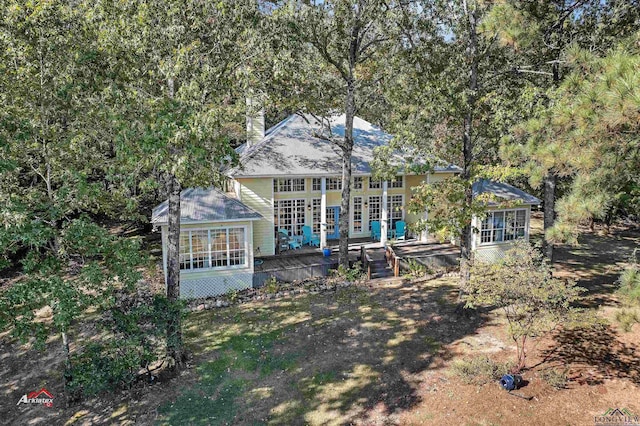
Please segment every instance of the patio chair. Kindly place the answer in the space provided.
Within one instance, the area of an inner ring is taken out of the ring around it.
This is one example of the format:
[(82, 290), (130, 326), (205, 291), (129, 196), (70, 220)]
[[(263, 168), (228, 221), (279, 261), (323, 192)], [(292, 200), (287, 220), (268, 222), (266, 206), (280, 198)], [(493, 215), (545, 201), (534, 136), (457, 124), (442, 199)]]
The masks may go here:
[(289, 249), (289, 239), (288, 235), (284, 233), (279, 231), (277, 234), (278, 251), (280, 252), (285, 251)]
[(310, 226), (303, 226), (302, 229), (303, 235), (303, 239), (302, 243), (303, 245), (307, 244), (312, 246), (319, 247), (320, 243), (320, 239), (318, 235), (312, 233), (312, 230)]
[(396, 233), (395, 238), (398, 240), (405, 240), (406, 238), (406, 223), (403, 221), (397, 221), (395, 224), (396, 230), (395, 235)]
[(376, 240), (380, 240), (381, 238), (381, 225), (379, 221), (375, 221), (371, 222), (371, 237)]
[(299, 239), (295, 237), (289, 237), (288, 240), (288, 244), (291, 249), (298, 249), (302, 247), (302, 245)]
[(288, 229), (284, 228), (280, 228), (279, 227), (278, 232), (283, 234), (287, 236), (287, 237), (290, 236)]

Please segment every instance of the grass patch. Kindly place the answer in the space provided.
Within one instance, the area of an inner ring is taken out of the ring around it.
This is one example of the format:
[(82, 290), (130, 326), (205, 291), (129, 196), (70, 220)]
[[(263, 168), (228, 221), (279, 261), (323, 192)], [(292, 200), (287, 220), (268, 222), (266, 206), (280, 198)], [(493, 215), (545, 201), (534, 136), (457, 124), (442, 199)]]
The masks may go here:
[(300, 390), (301, 392), (307, 400), (312, 400), (317, 394), (322, 386), (335, 380), (337, 374), (333, 371), (323, 372), (317, 373), (310, 377), (305, 378), (301, 381), (300, 386)]
[(455, 360), (451, 366), (451, 373), (456, 376), (462, 379), (463, 383), (481, 385), (497, 380), (502, 376), (509, 373), (513, 365), (509, 362), (503, 363), (498, 363), (485, 356), (475, 357), (476, 358)]
[(566, 371), (561, 371), (557, 369), (548, 369), (540, 372), (540, 378), (552, 387), (558, 389), (562, 389), (566, 388), (568, 380), (567, 376)]
[(298, 354), (293, 353), (275, 356), (272, 352), (275, 342), (282, 338), (283, 330), (275, 330), (261, 334), (247, 333), (230, 337), (220, 348), (218, 358), (198, 365), (196, 369), (200, 379), (194, 387), (184, 392), (173, 402), (160, 407), (159, 412), (163, 417), (161, 424), (181, 425), (194, 424), (217, 424), (232, 423), (237, 413), (238, 407), (236, 399), (244, 394), (249, 386), (250, 380), (241, 377), (253, 375), (268, 376), (274, 372), (289, 369), (296, 365)]

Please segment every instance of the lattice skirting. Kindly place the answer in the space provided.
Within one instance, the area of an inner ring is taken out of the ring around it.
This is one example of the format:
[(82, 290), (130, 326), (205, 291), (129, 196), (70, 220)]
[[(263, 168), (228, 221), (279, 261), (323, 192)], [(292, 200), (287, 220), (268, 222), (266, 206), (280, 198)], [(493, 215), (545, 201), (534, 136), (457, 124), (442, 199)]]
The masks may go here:
[(502, 244), (504, 245), (497, 246), (483, 247), (479, 248), (475, 251), (474, 258), (475, 261), (478, 261), (490, 263), (494, 262), (502, 258), (507, 251), (512, 248), (511, 244)]
[(180, 292), (182, 298), (197, 298), (215, 296), (227, 293), (232, 290), (242, 290), (252, 287), (253, 275), (251, 272), (241, 272), (239, 273), (233, 273), (216, 275), (194, 278), (185, 277), (184, 275), (181, 277)]

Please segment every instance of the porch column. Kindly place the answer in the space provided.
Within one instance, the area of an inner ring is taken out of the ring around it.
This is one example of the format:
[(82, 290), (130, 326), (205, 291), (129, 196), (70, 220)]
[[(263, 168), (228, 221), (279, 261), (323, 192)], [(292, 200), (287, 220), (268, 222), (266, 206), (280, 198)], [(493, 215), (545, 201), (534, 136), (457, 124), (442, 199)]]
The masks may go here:
[(320, 247), (322, 248), (326, 247), (327, 239), (327, 229), (326, 206), (326, 178), (322, 176), (321, 181), (321, 215), (320, 238)]
[(387, 210), (388, 210), (387, 201), (388, 182), (385, 179), (382, 184), (382, 198), (381, 221), (381, 238), (380, 242), (382, 247), (386, 247), (388, 227)]
[[(421, 232), (420, 237), (420, 241), (426, 243), (428, 240), (428, 226), (425, 225), (425, 229)], [(427, 221), (428, 219), (428, 210), (425, 210), (423, 217), (424, 221)]]
[[(426, 243), (428, 240), (428, 227), (425, 227), (425, 230), (421, 232), (420, 239), (420, 241)], [(425, 210), (423, 217), (423, 218), (426, 222), (428, 219), (428, 210)], [(430, 174), (429, 172), (426, 176), (426, 183), (430, 185)]]

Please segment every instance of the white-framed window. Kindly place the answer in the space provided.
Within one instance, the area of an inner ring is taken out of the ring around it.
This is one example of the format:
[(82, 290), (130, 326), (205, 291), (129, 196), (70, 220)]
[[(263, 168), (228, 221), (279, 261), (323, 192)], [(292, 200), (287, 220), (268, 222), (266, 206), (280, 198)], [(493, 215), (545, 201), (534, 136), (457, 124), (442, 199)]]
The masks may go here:
[(369, 230), (371, 230), (371, 223), (374, 221), (380, 221), (381, 217), (381, 202), (382, 196), (368, 196), (368, 212), (369, 226)]
[(387, 197), (387, 217), (389, 229), (395, 229), (395, 222), (403, 220), (403, 195), (391, 195)]
[(243, 267), (248, 267), (248, 257), (246, 237), (246, 230), (243, 226), (211, 229), (182, 231), (180, 235), (180, 250), (179, 257), (181, 270), (224, 269)]
[(395, 176), (393, 180), (389, 181), (389, 184), (390, 188), (403, 188), (403, 186), (404, 176), (400, 175), (396, 176)]
[(315, 191), (321, 191), (321, 178), (313, 178), (312, 181), (312, 190)]
[(287, 192), (305, 192), (305, 178), (279, 178), (273, 180), (273, 188), (274, 192), (278, 193)]
[(377, 180), (373, 180), (370, 176), (369, 181), (369, 189), (378, 189), (382, 188), (382, 182), (381, 180), (375, 181)]
[(358, 196), (353, 198), (353, 233), (361, 233), (363, 230), (363, 222), (362, 224), (363, 216), (363, 198)]
[(342, 178), (340, 177), (328, 177), (330, 178), (326, 178), (326, 189), (329, 191), (338, 191), (342, 190)]
[(276, 233), (280, 229), (286, 229), (289, 233), (289, 235), (302, 235), (302, 227), (305, 223), (305, 199), (291, 199), (287, 200), (274, 200), (274, 219), (275, 229)]
[(363, 188), (363, 177), (359, 176), (352, 178), (352, 189), (357, 190), (362, 190)]
[(516, 209), (514, 210), (494, 211), (488, 212), (481, 225), (480, 240), (480, 244), (486, 244), (506, 242), (525, 236), (526, 228), (526, 209)]
[(316, 234), (320, 234), (321, 228), (321, 198), (316, 198), (312, 200), (312, 232)]

